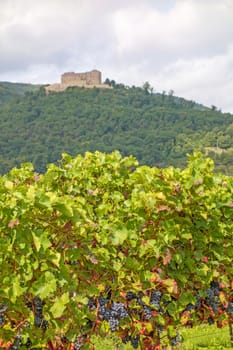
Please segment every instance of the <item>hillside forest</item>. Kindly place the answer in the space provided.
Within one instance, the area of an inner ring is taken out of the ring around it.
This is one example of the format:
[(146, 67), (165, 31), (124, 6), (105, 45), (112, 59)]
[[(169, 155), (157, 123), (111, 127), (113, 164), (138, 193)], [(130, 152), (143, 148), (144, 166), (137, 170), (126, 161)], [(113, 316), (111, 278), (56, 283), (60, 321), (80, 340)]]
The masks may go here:
[(113, 89), (98, 89), (70, 88), (62, 93), (52, 93), (46, 96), (44, 87), (24, 84), (0, 83), (0, 127), (1, 131), (0, 144), (0, 173), (4, 174), (14, 167), (26, 162), (32, 162), (38, 172), (45, 172), (46, 164), (56, 162), (60, 159), (63, 152), (69, 153), (73, 156), (95, 151), (108, 152), (119, 150), (123, 156), (134, 155), (141, 165), (164, 167), (171, 165), (183, 168), (186, 164), (186, 155), (194, 150), (199, 150), (213, 158), (217, 171), (227, 174), (233, 174), (233, 115), (221, 112), (214, 106), (208, 108), (193, 101), (188, 101), (174, 95), (173, 91), (160, 93), (155, 93), (148, 82), (141, 87), (129, 87), (122, 84), (112, 84)]

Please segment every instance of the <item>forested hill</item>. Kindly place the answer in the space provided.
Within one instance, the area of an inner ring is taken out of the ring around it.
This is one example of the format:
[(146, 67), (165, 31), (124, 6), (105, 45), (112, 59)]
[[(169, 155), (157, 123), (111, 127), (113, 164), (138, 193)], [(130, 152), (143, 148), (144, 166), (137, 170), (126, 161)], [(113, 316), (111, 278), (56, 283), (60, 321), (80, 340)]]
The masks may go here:
[(35, 92), (29, 92), (12, 100), (5, 98), (11, 102), (0, 103), (0, 173), (4, 173), (23, 162), (33, 162), (38, 172), (44, 171), (47, 163), (55, 162), (61, 158), (61, 152), (75, 154), (98, 150), (108, 152), (117, 149), (124, 155), (132, 154), (137, 157), (140, 163), (162, 167), (173, 165), (180, 167), (184, 166), (186, 162), (186, 154), (195, 149), (206, 151), (213, 157), (219, 171), (233, 173), (233, 115), (223, 113), (200, 105), (172, 95), (153, 93), (144, 88), (134, 87), (129, 88), (121, 87), (110, 89), (97, 89), (71, 88), (62, 93), (45, 94), (43, 88)]
[(22, 83), (0, 82), (0, 103), (13, 101), (14, 100), (18, 97), (28, 92), (37, 91), (40, 89), (40, 85), (36, 85), (23, 83)]

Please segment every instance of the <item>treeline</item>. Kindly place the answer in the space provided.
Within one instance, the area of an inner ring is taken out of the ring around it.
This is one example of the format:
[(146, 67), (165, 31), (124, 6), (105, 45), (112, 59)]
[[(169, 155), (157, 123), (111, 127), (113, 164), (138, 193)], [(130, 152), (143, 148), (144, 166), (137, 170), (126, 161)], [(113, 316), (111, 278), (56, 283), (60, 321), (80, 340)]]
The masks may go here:
[(112, 90), (98, 89), (70, 88), (62, 93), (45, 94), (43, 87), (38, 91), (27, 91), (25, 95), (1, 104), (0, 115), (0, 127), (1, 131), (0, 144), (0, 173), (4, 173), (24, 162), (33, 162), (37, 171), (44, 172), (47, 163), (55, 162), (61, 158), (61, 153), (66, 152), (74, 155), (97, 150), (105, 152), (110, 152), (116, 149), (120, 151), (123, 156), (132, 155), (136, 156), (140, 163), (152, 166), (164, 167), (171, 165), (182, 168), (186, 162), (186, 154), (191, 153), (194, 149), (208, 152), (215, 162), (217, 170), (227, 173), (233, 173), (233, 123), (233, 116), (229, 114), (224, 114), (214, 108), (207, 108), (196, 103), (174, 96), (173, 92), (167, 93), (155, 93), (145, 85), (141, 87), (126, 87), (122, 84), (115, 84)]
[(0, 82), (0, 103), (9, 102), (14, 100), (19, 96), (23, 95), (28, 92), (38, 91), (40, 89), (40, 85), (21, 83), (20, 83)]

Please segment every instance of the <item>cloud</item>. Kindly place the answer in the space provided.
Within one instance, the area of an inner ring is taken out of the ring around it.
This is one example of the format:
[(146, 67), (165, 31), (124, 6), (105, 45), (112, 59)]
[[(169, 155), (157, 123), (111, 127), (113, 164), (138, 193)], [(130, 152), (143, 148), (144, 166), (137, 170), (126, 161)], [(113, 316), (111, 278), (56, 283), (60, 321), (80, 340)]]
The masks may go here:
[(215, 105), (221, 108), (224, 106), (223, 110), (233, 110), (233, 101), (231, 95), (231, 91), (233, 91), (233, 73), (232, 69), (233, 65), (233, 45), (226, 52), (220, 55), (211, 56), (213, 57), (196, 58), (189, 60), (181, 59), (165, 67), (161, 72), (154, 76), (153, 83), (157, 83), (163, 90), (174, 89), (176, 94), (190, 99), (195, 100), (207, 105)]
[[(58, 66), (66, 66), (76, 59), (76, 65), (83, 64), (87, 60), (87, 67), (90, 60), (94, 63), (95, 58), (103, 54), (102, 50), (106, 47), (106, 43), (111, 42), (111, 30), (106, 30), (109, 26), (108, 12), (101, 16), (101, 9), (96, 2), (77, 0), (52, 0), (48, 1), (32, 2), (27, 0), (15, 1), (10, 1), (6, 0), (1, 16), (0, 39), (1, 44), (0, 73), (8, 70), (25, 69), (30, 65), (49, 65), (54, 63)], [(88, 56), (93, 58), (88, 60)]]
[(59, 81), (61, 73), (68, 70), (83, 71), (95, 68), (100, 69), (104, 76), (129, 85), (141, 85), (147, 80), (151, 82), (157, 90), (172, 89), (178, 94), (210, 105), (215, 104), (221, 108), (233, 111), (233, 104), (230, 100), (229, 89), (233, 87), (231, 82), (233, 35), (233, 0), (227, 0), (127, 0), (42, 0), (36, 2), (29, 0), (5, 0), (1, 2), (0, 23), (0, 80), (27, 81), (42, 83)]
[(151, 10), (151, 7), (147, 4), (142, 3), (138, 8), (120, 9), (115, 15), (115, 22), (114, 22), (117, 40), (117, 47), (119, 54), (137, 58), (140, 55), (153, 55), (154, 58), (162, 56), (166, 62), (181, 57), (187, 58), (192, 57), (197, 57), (201, 55), (208, 56), (212, 54), (219, 53), (227, 46), (229, 41), (232, 41), (233, 31), (232, 21), (233, 19), (233, 1), (228, 7), (226, 1), (199, 1), (184, 0), (178, 2), (165, 13), (161, 12), (156, 9)]

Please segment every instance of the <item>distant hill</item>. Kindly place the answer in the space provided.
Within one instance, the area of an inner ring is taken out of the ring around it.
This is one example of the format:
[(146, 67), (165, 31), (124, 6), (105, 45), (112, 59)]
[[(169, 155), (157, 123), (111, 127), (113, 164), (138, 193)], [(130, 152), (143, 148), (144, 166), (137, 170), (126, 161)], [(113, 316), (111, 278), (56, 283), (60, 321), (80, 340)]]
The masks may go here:
[(121, 84), (115, 85), (113, 89), (100, 89), (70, 88), (64, 92), (46, 95), (42, 87), (23, 84), (0, 83), (7, 92), (4, 103), (2, 102), (0, 110), (0, 173), (4, 173), (23, 162), (33, 162), (37, 171), (43, 172), (47, 163), (55, 162), (61, 158), (61, 152), (75, 154), (98, 150), (108, 152), (117, 149), (124, 155), (132, 154), (137, 157), (140, 163), (162, 167), (172, 165), (183, 167), (186, 162), (186, 154), (198, 149), (209, 154), (215, 160), (217, 172), (233, 173), (233, 115), (210, 109), (197, 103), (169, 94), (152, 93), (145, 88), (135, 87), (126, 87)]
[(23, 95), (27, 92), (38, 91), (40, 87), (40, 85), (27, 84), (23, 83), (22, 83), (1, 82), (0, 83), (0, 103), (4, 102), (8, 102), (13, 100), (19, 96)]

